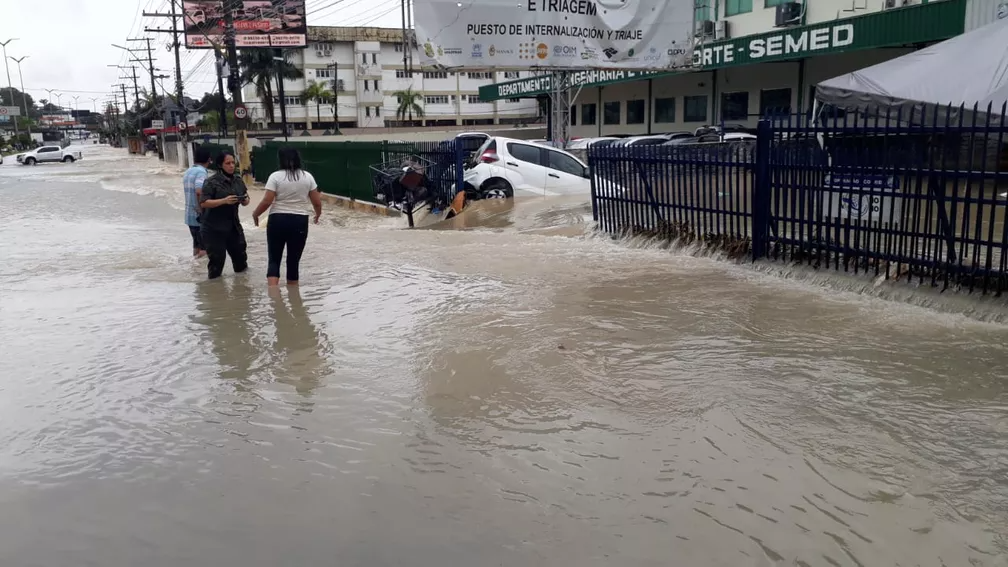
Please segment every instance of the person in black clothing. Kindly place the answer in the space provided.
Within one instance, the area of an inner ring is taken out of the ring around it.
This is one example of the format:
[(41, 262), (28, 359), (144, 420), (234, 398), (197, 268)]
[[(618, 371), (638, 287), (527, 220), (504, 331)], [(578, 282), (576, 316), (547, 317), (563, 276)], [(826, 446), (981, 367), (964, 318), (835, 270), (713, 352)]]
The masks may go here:
[(222, 274), (226, 257), (230, 255), (235, 274), (247, 270), (247, 246), (243, 229), (239, 220), (239, 205), (246, 207), (249, 203), (248, 191), (240, 176), (236, 174), (236, 158), (231, 152), (223, 152), (215, 159), (219, 172), (206, 180), (201, 195), (201, 206), (203, 210), (201, 217), (201, 238), (208, 257), (208, 277), (213, 280)]

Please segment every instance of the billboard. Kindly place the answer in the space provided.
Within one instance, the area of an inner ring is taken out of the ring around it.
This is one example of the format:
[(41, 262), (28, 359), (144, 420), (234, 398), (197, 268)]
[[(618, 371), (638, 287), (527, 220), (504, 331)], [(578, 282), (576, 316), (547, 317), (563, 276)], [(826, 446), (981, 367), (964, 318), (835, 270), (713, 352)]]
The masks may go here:
[(420, 47), (422, 66), (485, 68), (519, 68), (542, 67), (564, 69), (673, 69), (691, 66), (694, 0), (528, 0), (516, 3), (512, 0), (413, 0), (416, 34)]
[[(246, 0), (227, 3), (241, 6), (233, 10), (236, 46), (240, 49), (247, 48), (292, 48), (305, 47), (307, 43), (307, 31), (305, 7), (305, 0)], [(223, 45), (225, 28), (224, 7), (225, 2), (220, 0), (182, 0), (185, 40), (187, 49), (211, 48), (217, 45)]]

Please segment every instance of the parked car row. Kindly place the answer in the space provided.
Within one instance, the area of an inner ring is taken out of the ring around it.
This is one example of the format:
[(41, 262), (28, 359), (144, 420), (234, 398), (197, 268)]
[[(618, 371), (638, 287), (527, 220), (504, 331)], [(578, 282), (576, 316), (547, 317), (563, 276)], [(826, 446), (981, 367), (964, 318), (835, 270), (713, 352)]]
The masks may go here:
[(575, 139), (568, 143), (566, 150), (585, 150), (589, 147), (626, 147), (656, 145), (673, 146), (696, 144), (718, 143), (749, 140), (755, 140), (756, 136), (746, 129), (739, 127), (729, 127), (706, 126), (697, 129), (693, 132), (677, 132), (661, 134), (629, 136), (611, 136)]

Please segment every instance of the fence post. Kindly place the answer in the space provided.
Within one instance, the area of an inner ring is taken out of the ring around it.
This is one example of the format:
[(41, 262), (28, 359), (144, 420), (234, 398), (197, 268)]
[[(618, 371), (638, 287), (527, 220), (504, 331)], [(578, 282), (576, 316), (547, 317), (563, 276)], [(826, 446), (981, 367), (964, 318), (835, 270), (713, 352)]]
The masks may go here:
[(768, 231), (770, 227), (771, 180), (770, 163), (773, 133), (770, 120), (759, 120), (757, 131), (754, 182), (752, 197), (752, 255), (754, 261), (767, 256), (768, 238)]
[(593, 220), (593, 221), (598, 223), (598, 190), (595, 172), (596, 167), (594, 162), (591, 144), (589, 144), (586, 149), (586, 160), (588, 168), (590, 183), (590, 190)]
[(464, 173), (463, 168), (465, 155), (464, 157), (463, 147), (459, 139), (456, 138), (453, 142), (454, 150), (455, 191), (446, 198), (447, 204), (450, 205), (458, 192), (463, 190), (464, 186)]

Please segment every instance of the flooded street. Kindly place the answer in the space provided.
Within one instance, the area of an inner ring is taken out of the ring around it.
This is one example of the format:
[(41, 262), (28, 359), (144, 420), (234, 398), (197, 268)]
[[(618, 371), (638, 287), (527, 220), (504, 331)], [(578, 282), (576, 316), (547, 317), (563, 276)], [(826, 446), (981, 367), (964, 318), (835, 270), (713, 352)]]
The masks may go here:
[(588, 203), (531, 204), (512, 215), (487, 213), (457, 230), (401, 230), (404, 222), (327, 207), (321, 226), (311, 228), (299, 290), (267, 290), (265, 230), (252, 227), (250, 207), (242, 210), (252, 266), (248, 273), (205, 282), (205, 263), (191, 260), (179, 174), (154, 159), (126, 157), (125, 150), (86, 147), (80, 163), (32, 167), (0, 165), (3, 256), (0, 277), (0, 563), (0, 567), (355, 566), (910, 566), (1008, 565), (1008, 326), (766, 276), (752, 268), (663, 250), (636, 248), (593, 235)]

